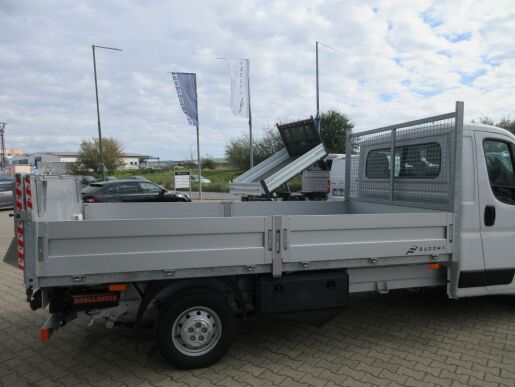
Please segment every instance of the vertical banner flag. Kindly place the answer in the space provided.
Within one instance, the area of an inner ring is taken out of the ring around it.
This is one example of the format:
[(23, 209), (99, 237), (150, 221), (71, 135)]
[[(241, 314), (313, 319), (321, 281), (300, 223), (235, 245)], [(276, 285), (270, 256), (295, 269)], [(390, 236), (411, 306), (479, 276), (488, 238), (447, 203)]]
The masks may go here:
[(226, 59), (229, 69), (231, 80), (231, 89), (230, 106), (234, 115), (244, 117), (249, 117), (249, 59)]
[(197, 90), (196, 87), (196, 74), (192, 73), (177, 73), (173, 72), (172, 76), (177, 92), (181, 108), (187, 117), (189, 125), (196, 126), (198, 125)]

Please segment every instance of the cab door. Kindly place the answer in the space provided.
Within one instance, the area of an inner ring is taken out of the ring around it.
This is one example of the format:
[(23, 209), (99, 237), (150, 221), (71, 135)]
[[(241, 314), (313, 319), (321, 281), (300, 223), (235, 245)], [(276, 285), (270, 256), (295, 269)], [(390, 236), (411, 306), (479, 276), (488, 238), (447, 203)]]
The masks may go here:
[(515, 145), (513, 139), (507, 135), (491, 132), (475, 132), (478, 167), (477, 171), (478, 177), (481, 227), (480, 229), (485, 266), (483, 281), (489, 292), (502, 292), (512, 288), (515, 292), (514, 276), (515, 272)]

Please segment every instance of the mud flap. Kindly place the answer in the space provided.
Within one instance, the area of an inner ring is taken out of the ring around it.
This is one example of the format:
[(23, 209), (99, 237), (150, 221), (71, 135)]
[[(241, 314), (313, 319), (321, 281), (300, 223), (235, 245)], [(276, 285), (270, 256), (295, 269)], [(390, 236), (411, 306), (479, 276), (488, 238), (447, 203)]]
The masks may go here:
[(18, 268), (18, 251), (17, 246), (16, 239), (17, 238), (13, 237), (10, 244), (8, 249), (4, 257), (3, 261), (8, 264), (17, 268)]

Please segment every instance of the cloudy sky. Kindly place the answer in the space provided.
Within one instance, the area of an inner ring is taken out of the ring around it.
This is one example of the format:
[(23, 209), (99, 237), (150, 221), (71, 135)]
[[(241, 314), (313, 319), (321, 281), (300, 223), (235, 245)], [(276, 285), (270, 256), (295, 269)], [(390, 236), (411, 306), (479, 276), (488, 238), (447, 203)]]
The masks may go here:
[(348, 114), (360, 130), (452, 111), (456, 100), (465, 100), (466, 121), (485, 115), (498, 119), (508, 115), (515, 119), (515, 4), (514, 0), (466, 1), (439, 1), (421, 0), (399, 1), (322, 0), (262, 1), (215, 1), (40, 0), (36, 1), (0, 0), (0, 121), (7, 122), (7, 145), (31, 151), (77, 151), (81, 139), (95, 136), (97, 132), (91, 44), (119, 47), (124, 52), (96, 51), (103, 134), (120, 139), (126, 151), (146, 153), (168, 159), (188, 158), (195, 147), (195, 128), (189, 126), (180, 108), (168, 71), (197, 72), (201, 137), (201, 153), (221, 157), (227, 140), (248, 131), (246, 119), (233, 116), (229, 107), (229, 83), (227, 67), (217, 57), (249, 58), (251, 63), (251, 85), (253, 120), (256, 132), (276, 122), (304, 118), (315, 113), (315, 41), (319, 40), (340, 50), (320, 49), (320, 70), (321, 110), (337, 109)]

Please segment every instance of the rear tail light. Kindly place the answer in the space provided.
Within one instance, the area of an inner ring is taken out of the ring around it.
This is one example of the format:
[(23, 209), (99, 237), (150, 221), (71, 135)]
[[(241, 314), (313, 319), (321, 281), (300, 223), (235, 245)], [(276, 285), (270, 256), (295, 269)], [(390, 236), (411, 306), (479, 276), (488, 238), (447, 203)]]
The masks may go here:
[(331, 181), (329, 177), (327, 187), (327, 193), (328, 195), (331, 191)]
[(97, 203), (100, 201), (95, 197), (88, 197), (83, 200), (87, 203)]
[(40, 329), (40, 342), (43, 344), (49, 343), (48, 342), (52, 332), (50, 328), (46, 328), (46, 327)]

